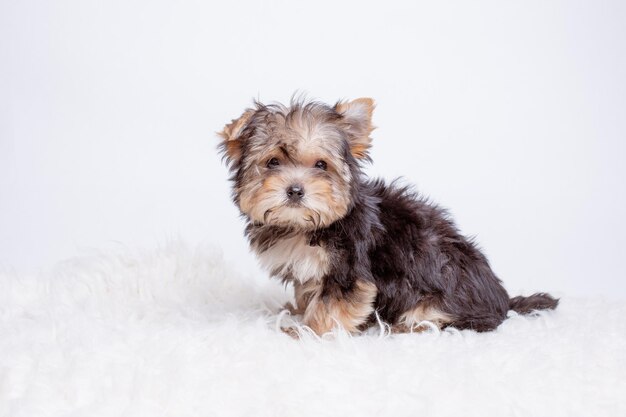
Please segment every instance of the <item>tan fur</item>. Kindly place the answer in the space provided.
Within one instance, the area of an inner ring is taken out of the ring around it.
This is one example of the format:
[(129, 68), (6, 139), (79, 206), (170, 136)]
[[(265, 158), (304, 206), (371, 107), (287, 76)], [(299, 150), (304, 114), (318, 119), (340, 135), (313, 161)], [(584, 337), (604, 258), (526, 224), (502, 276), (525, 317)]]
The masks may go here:
[(228, 158), (233, 159), (239, 159), (241, 156), (241, 147), (237, 140), (237, 139), (245, 125), (253, 114), (254, 110), (247, 110), (238, 119), (234, 119), (224, 127), (223, 131), (218, 134), (226, 141), (226, 146), (225, 148)]
[(372, 124), (372, 115), (375, 107), (374, 100), (370, 98), (359, 98), (349, 102), (340, 102), (335, 106), (335, 110), (344, 116), (344, 119), (351, 136), (350, 146), (351, 152), (355, 158), (362, 159), (367, 157), (369, 148), (371, 147), (371, 141), (370, 134), (375, 128)]
[(295, 306), (290, 303), (286, 303), (285, 307), (293, 314), (299, 315), (304, 313), (311, 300), (314, 296), (316, 292), (319, 292), (321, 284), (320, 281), (312, 280), (303, 283), (297, 282), (299, 281), (294, 282), (294, 286)]
[[(280, 276), (291, 275), (293, 279), (302, 284), (306, 283), (309, 281), (319, 282), (329, 269), (329, 256), (325, 248), (321, 246), (310, 246), (304, 235), (299, 234), (292, 237), (281, 240), (268, 249), (262, 252), (257, 251), (257, 255), (262, 266), (270, 272)], [(307, 285), (303, 288), (310, 288)], [(300, 302), (297, 307), (301, 307)], [(308, 293), (313, 290), (307, 290)]]
[[(343, 164), (333, 162), (336, 156), (326, 153), (316, 152), (312, 153), (307, 149), (306, 144), (295, 142), (292, 158), (297, 162), (304, 161), (296, 167), (292, 161), (288, 161), (283, 158), (277, 158), (283, 165), (279, 174), (267, 176), (261, 175), (270, 156), (260, 159), (259, 165), (246, 171), (246, 179), (237, 191), (241, 211), (247, 214), (254, 222), (290, 225), (297, 225), (306, 229), (311, 229), (326, 226), (345, 215), (348, 209), (349, 199), (349, 188), (350, 173), (343, 171)], [(295, 183), (303, 184), (305, 192), (305, 197), (300, 208), (296, 209), (288, 207), (285, 191), (288, 186)], [(330, 177), (324, 176), (318, 176), (319, 172), (314, 166), (317, 160), (325, 160), (329, 167), (327, 172)]]
[[(288, 183), (284, 177), (272, 176), (274, 177), (263, 178), (259, 181), (255, 182), (248, 182), (239, 190), (240, 198), (240, 207), (243, 212), (248, 213), (251, 218), (255, 221), (260, 222), (264, 222), (264, 214), (266, 210), (278, 205), (282, 204), (285, 198), (284, 191)], [(275, 197), (270, 202), (266, 201), (271, 197)]]
[[(256, 127), (252, 135), (246, 138), (247, 153), (240, 172), (241, 178), (235, 191), (238, 198), (237, 202), (241, 211), (257, 224), (268, 224), (295, 227), (306, 231), (327, 226), (347, 214), (350, 198), (350, 185), (353, 179), (349, 167), (342, 158), (345, 131), (349, 131), (351, 151), (361, 157), (365, 157), (367, 136), (371, 130), (371, 114), (374, 102), (370, 99), (358, 99), (338, 106), (346, 114), (341, 118), (334, 117), (327, 107), (312, 107), (305, 111), (297, 107), (292, 111), (286, 107), (279, 105), (263, 115), (264, 122)], [(247, 110), (243, 115), (226, 126), (220, 135), (224, 138), (223, 149), (228, 159), (238, 161), (241, 156), (240, 135), (255, 114), (254, 110)], [(298, 208), (288, 204), (285, 190), (295, 183), (303, 185), (305, 195)], [(273, 157), (279, 161), (279, 168), (270, 171), (266, 165)], [(326, 162), (328, 168), (322, 173), (315, 165), (320, 160)], [(364, 128), (365, 138), (355, 136)]]
[(346, 215), (348, 207), (349, 200), (331, 184), (328, 181), (313, 177), (305, 180), (303, 184), (307, 192), (307, 198), (310, 200), (308, 204), (314, 211), (320, 214), (319, 225), (323, 227), (330, 225), (333, 221)]
[(391, 329), (395, 332), (407, 332), (424, 330), (426, 327), (420, 325), (421, 322), (427, 321), (435, 324), (438, 328), (442, 328), (446, 324), (452, 321), (451, 317), (438, 309), (424, 302), (420, 303), (414, 308), (402, 314), (397, 324)]
[(305, 312), (303, 321), (305, 325), (311, 328), (316, 334), (321, 335), (331, 330), (335, 327), (340, 326), (349, 332), (357, 332), (360, 326), (366, 322), (374, 309), (373, 305), (377, 292), (376, 286), (372, 283), (358, 279), (352, 292), (341, 297), (333, 296), (328, 296), (326, 300), (320, 295), (321, 287), (319, 287), (310, 300)]
[[(327, 180), (315, 177), (304, 170), (293, 169), (294, 172), (305, 171), (300, 174), (288, 174), (272, 176), (249, 182), (239, 189), (240, 201), (239, 200), (240, 209), (248, 215), (254, 222), (289, 225), (297, 225), (304, 229), (312, 229), (326, 226), (347, 213), (348, 207), (348, 197)], [(290, 207), (287, 203), (285, 191), (288, 186), (295, 183), (303, 184), (306, 194), (301, 207)]]

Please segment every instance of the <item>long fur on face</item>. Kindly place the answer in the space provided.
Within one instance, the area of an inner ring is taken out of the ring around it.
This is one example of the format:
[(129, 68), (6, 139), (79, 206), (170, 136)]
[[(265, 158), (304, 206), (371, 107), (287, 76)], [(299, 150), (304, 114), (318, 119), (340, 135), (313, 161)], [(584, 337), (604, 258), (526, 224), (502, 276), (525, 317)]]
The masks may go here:
[[(304, 312), (304, 322), (320, 334), (338, 324), (353, 332), (373, 321), (375, 311), (398, 331), (408, 331), (425, 319), (441, 327), (452, 326), (483, 331), (494, 329), (503, 321), (509, 308), (525, 314), (535, 309), (555, 308), (559, 301), (544, 293), (510, 299), (484, 256), (472, 241), (462, 236), (446, 213), (408, 188), (365, 178), (361, 162), (370, 160), (368, 150), (371, 143), (373, 100), (363, 98), (330, 106), (316, 102), (293, 101), (290, 106), (258, 103), (224, 128), (220, 147), (232, 173), (234, 201), (248, 221), (246, 232), (254, 251), (271, 274), (285, 281), (298, 283), (296, 287), (297, 310)], [(298, 295), (304, 287), (306, 296)]]
[[(369, 135), (372, 129), (370, 120), (373, 104), (371, 100), (362, 99), (351, 103), (339, 103), (334, 107), (315, 102), (292, 102), (290, 108), (279, 104), (265, 105), (255, 102), (255, 108), (246, 110), (242, 116), (226, 126), (221, 135), (224, 139), (221, 149), (233, 172), (235, 202), (241, 210), (253, 223), (277, 225), (312, 230), (326, 226), (346, 215), (352, 205), (353, 181), (361, 174), (358, 160), (369, 158), (367, 151), (370, 141)], [(286, 189), (295, 184), (302, 186), (305, 196), (297, 205), (287, 199)]]

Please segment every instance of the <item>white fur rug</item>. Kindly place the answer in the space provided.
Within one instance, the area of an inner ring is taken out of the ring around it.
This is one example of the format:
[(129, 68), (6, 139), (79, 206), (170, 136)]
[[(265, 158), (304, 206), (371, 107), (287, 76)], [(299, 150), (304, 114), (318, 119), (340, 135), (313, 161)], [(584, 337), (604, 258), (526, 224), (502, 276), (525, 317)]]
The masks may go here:
[(178, 243), (149, 253), (102, 254), (61, 263), (53, 272), (39, 276), (21, 276), (5, 272), (0, 275), (0, 416), (381, 416), (626, 416), (626, 303), (563, 298), (558, 311), (530, 317), (512, 316), (495, 332), (486, 334), (452, 331), (389, 336), (382, 328), (372, 329), (366, 336), (354, 337), (339, 333), (321, 340), (309, 335), (298, 341), (276, 330), (281, 319), (285, 325), (291, 318), (276, 314), (288, 297), (280, 285), (264, 277), (244, 278), (223, 262), (218, 251), (203, 247), (193, 252)]

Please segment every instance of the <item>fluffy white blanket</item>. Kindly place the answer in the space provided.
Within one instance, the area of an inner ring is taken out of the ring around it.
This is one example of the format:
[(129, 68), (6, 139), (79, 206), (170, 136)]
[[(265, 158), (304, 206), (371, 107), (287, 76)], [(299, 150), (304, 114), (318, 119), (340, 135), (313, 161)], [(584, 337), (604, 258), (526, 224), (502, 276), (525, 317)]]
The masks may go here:
[(203, 247), (193, 251), (178, 243), (147, 253), (102, 254), (61, 263), (54, 271), (36, 276), (22, 276), (8, 272), (0, 273), (0, 416), (330, 416), (626, 416), (626, 303), (563, 298), (558, 311), (527, 317), (512, 315), (497, 331), (485, 334), (452, 330), (390, 336), (383, 327), (374, 328), (366, 335), (355, 337), (340, 333), (321, 340), (311, 335), (295, 341), (277, 329), (280, 323), (287, 324), (292, 318), (277, 313), (289, 296), (280, 285), (263, 277), (243, 277), (223, 262), (218, 250)]

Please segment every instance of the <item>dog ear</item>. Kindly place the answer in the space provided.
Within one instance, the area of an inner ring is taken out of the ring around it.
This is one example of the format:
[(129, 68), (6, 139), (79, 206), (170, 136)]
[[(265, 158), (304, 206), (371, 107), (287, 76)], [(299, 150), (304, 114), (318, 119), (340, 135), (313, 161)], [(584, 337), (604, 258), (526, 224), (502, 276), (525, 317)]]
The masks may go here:
[(374, 100), (370, 98), (359, 98), (349, 102), (338, 102), (333, 109), (342, 115), (345, 128), (350, 138), (350, 148), (351, 152), (355, 158), (370, 160), (368, 150), (371, 145), (371, 140), (370, 135), (375, 128), (372, 124), (372, 114), (375, 107)]
[(242, 151), (241, 146), (241, 142), (239, 138), (254, 112), (252, 109), (247, 109), (240, 117), (231, 121), (231, 123), (227, 124), (222, 131), (217, 134), (223, 139), (223, 140), (219, 147), (224, 157), (228, 163), (236, 162), (240, 159)]

